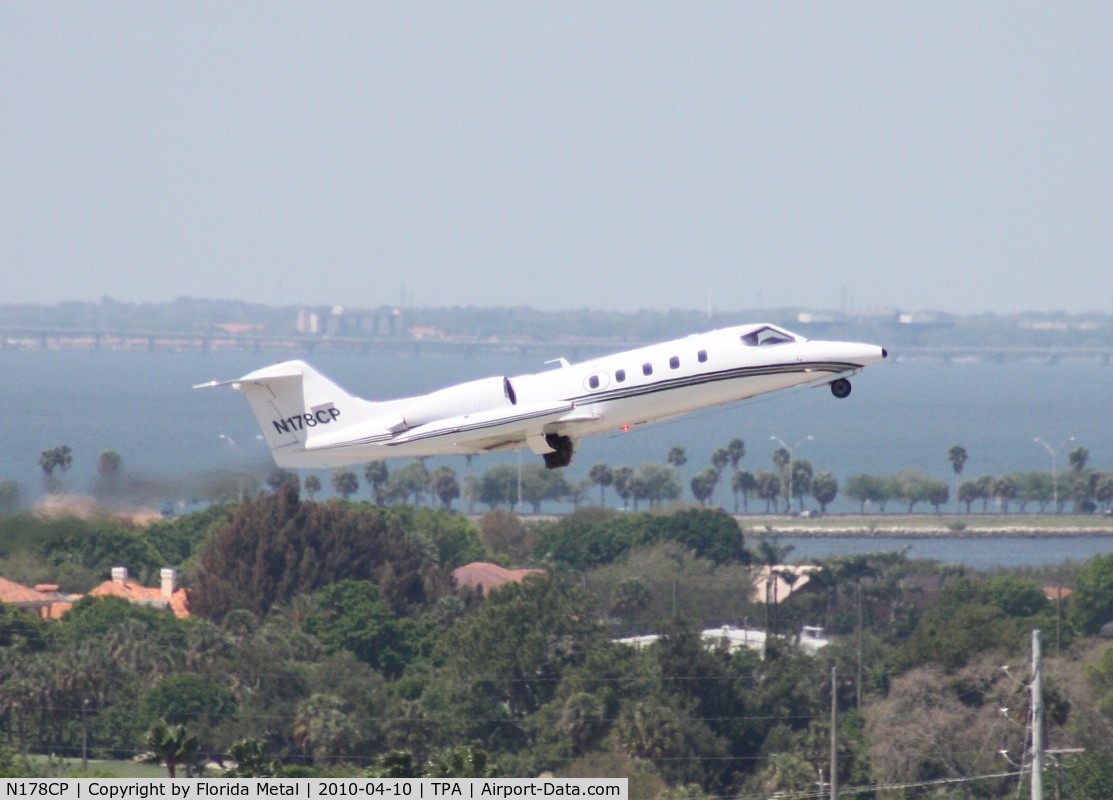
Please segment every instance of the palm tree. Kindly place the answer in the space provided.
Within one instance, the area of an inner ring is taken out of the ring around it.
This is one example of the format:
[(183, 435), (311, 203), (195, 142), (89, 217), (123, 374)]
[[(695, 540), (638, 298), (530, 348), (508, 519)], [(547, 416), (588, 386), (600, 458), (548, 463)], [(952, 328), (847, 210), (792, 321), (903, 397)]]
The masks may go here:
[[(730, 453), (724, 448), (719, 448), (711, 454), (711, 459), (712, 466), (717, 476), (721, 476), (727, 465), (730, 461)], [(717, 487), (718, 480), (715, 482)]]
[(430, 475), (423, 459), (417, 459), (396, 470), (391, 474), (385, 490), (385, 496), (388, 501), (405, 501), (411, 497), (414, 505), (421, 505), (427, 493), (430, 489)]
[(490, 762), (488, 753), (475, 744), (457, 746), (439, 751), (430, 757), (426, 772), (426, 777), (433, 778), (489, 778), (497, 774), (497, 766)]
[(1071, 451), (1068, 455), (1068, 462), (1073, 472), (1080, 474), (1087, 464), (1089, 456), (1089, 452), (1087, 448), (1081, 446)]
[(44, 474), (44, 478), (51, 492), (57, 488), (54, 478), (54, 471), (59, 470), (64, 473), (72, 463), (72, 452), (69, 446), (64, 445), (42, 451), (38, 463)]
[[(790, 480), (789, 466), (791, 463), (791, 452), (785, 447), (781, 447), (774, 451), (772, 458), (774, 464), (778, 469), (782, 478), (782, 484), (787, 486)], [(792, 497), (790, 491), (785, 491), (786, 503), (786, 511), (790, 509)]]
[(1015, 480), (1010, 476), (1006, 475), (999, 478), (994, 482), (993, 489), (993, 493), (995, 498), (1001, 505), (1003, 513), (1008, 513), (1008, 506), (1010, 501), (1016, 498), (1017, 492), (1017, 486)]
[(667, 463), (674, 466), (678, 469), (684, 466), (687, 462), (686, 449), (680, 446), (674, 446), (669, 451), (667, 457)]
[(970, 513), (972, 503), (978, 498), (978, 489), (976, 484), (971, 481), (964, 481), (959, 484), (956, 495), (957, 503), (966, 505), (966, 514)]
[(389, 479), (389, 470), (383, 461), (374, 461), (369, 463), (365, 466), (364, 475), (367, 482), (371, 487), (372, 491), (372, 498), (377, 505), (383, 505), (384, 499), (384, 488), (387, 484)]
[(620, 466), (612, 470), (612, 481), (615, 491), (623, 501), (623, 507), (632, 495), (634, 471), (630, 466)]
[(113, 450), (106, 450), (97, 455), (96, 466), (98, 475), (104, 478), (110, 478), (116, 476), (120, 471), (122, 467), (122, 458), (119, 453)]
[(775, 511), (777, 499), (780, 495), (781, 487), (781, 478), (775, 473), (771, 471), (760, 471), (755, 477), (757, 495), (760, 499), (765, 500), (766, 504), (765, 513), (770, 513), (771, 509)]
[(358, 478), (353, 471), (344, 468), (333, 471), (331, 478), (331, 482), (334, 490), (347, 501), (358, 489)]
[(268, 475), (265, 482), (272, 491), (277, 492), (281, 490), (287, 483), (291, 483), (296, 487), (298, 483), (298, 475), (292, 471), (280, 468), (274, 468)]
[(691, 490), (695, 499), (699, 502), (701, 506), (705, 506), (707, 501), (711, 498), (719, 479), (719, 473), (713, 468), (709, 468), (702, 471), (692, 478), (690, 482)]
[(811, 492), (813, 469), (810, 462), (805, 459), (792, 461), (790, 468), (790, 485), (792, 497), (788, 499), (798, 499), (800, 509), (802, 513), (804, 497)]
[(460, 487), (456, 477), (455, 471), (443, 464), (435, 470), (430, 477), (430, 483), (434, 492), (440, 500), (445, 510), (449, 510), (452, 502), (460, 496)]
[(988, 502), (992, 497), (995, 480), (992, 476), (984, 475), (976, 479), (974, 483), (977, 498), (981, 499), (983, 503), (982, 513), (986, 513), (988, 508)]
[(148, 750), (135, 759), (142, 763), (165, 763), (170, 778), (176, 778), (176, 770), (179, 763), (189, 763), (199, 750), (199, 741), (197, 736), (189, 733), (184, 725), (169, 726), (164, 720), (157, 720), (148, 732), (145, 741)]
[(748, 513), (748, 499), (750, 495), (756, 488), (756, 481), (753, 475), (749, 471), (735, 470), (732, 475), (731, 484), (731, 489), (735, 499), (734, 510), (735, 515), (739, 513), (738, 504), (738, 495), (742, 495), (744, 513)]
[(736, 438), (729, 440), (726, 450), (733, 469), (737, 470), (740, 462), (745, 454), (745, 444), (743, 440)]
[(247, 778), (276, 777), (282, 774), (282, 763), (276, 759), (268, 759), (266, 753), (266, 744), (261, 740), (249, 738), (238, 741), (232, 745), (230, 751), (232, 758), (237, 765), (222, 772), (220, 777), (237, 778)]
[(838, 493), (838, 483), (834, 476), (829, 472), (825, 472), (815, 476), (811, 482), (811, 494), (820, 505), (821, 513), (826, 513), (827, 507), (835, 498)]
[(776, 568), (793, 549), (793, 545), (779, 545), (778, 541), (774, 539), (762, 539), (758, 542), (755, 555), (757, 560), (764, 568), (765, 582), (766, 632), (770, 632), (770, 607), (771, 603), (775, 606), (778, 601), (777, 596), (777, 573)]
[(315, 475), (307, 475), (304, 480), (304, 487), (310, 501), (314, 500), (316, 493), (321, 491), (322, 485), (319, 477)]
[(600, 494), (600, 506), (605, 506), (605, 501), (604, 493), (606, 487), (612, 485), (614, 478), (611, 468), (606, 463), (599, 463), (592, 466), (589, 471), (588, 477), (591, 483), (599, 486)]
[(967, 459), (967, 451), (962, 445), (954, 445), (949, 449), (947, 457), (951, 464), (955, 477), (956, 513), (959, 506), (959, 493), (958, 486), (960, 477)]
[(342, 708), (340, 700), (333, 695), (313, 694), (297, 706), (292, 733), (294, 741), (311, 757), (317, 762), (330, 763), (349, 752), (359, 741), (358, 728), (354, 720)]

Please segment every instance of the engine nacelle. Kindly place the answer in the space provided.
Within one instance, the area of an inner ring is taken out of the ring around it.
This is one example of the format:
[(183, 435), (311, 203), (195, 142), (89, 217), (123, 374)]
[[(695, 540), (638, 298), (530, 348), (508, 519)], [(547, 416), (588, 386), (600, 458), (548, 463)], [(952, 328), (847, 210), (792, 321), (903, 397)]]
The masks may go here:
[(508, 377), (491, 377), (449, 387), (415, 399), (413, 403), (405, 408), (403, 415), (406, 427), (411, 428), (444, 419), (490, 410), (512, 407), (518, 401), (513, 387)]

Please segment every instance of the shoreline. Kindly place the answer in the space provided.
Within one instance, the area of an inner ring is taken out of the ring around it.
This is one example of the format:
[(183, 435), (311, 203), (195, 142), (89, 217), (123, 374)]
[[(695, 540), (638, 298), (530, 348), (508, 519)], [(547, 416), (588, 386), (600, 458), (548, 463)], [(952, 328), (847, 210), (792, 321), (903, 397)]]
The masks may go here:
[(830, 538), (965, 539), (1019, 539), (1085, 537), (1113, 537), (1113, 517), (1069, 514), (963, 515), (893, 515), (841, 515), (808, 519), (787, 516), (735, 515), (746, 536), (758, 538)]
[[(929, 539), (1036, 539), (1113, 537), (1113, 516), (1068, 514), (988, 514), (980, 515), (890, 514), (881, 515), (841, 514), (817, 517), (783, 515), (730, 515), (738, 524), (745, 537), (760, 539), (793, 538), (890, 539), (922, 540)], [(65, 493), (43, 496), (26, 511), (36, 516), (89, 518), (100, 516), (120, 519), (141, 527), (165, 516), (152, 508), (119, 507), (104, 503), (89, 495)], [(522, 522), (554, 522), (566, 515), (517, 513)], [(462, 513), (463, 517), (476, 524), (483, 514)]]

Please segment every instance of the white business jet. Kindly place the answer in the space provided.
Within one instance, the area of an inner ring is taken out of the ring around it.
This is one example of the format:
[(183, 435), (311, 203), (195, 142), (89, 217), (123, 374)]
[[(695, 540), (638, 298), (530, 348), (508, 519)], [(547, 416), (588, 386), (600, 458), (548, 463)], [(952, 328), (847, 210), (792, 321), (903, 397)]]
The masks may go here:
[(268, 366), (231, 381), (208, 383), (196, 388), (228, 385), (245, 393), (278, 466), (286, 468), (329, 468), (389, 458), (481, 453), (529, 447), (551, 469), (570, 464), (577, 439), (617, 431), (788, 388), (828, 384), (835, 397), (846, 398), (852, 391), (848, 377), (888, 355), (885, 349), (870, 344), (812, 341), (771, 324), (754, 324), (713, 331), (572, 364), (561, 358), (547, 371), (513, 377), (498, 376), (463, 383), (420, 396), (374, 403), (351, 395), (300, 359)]

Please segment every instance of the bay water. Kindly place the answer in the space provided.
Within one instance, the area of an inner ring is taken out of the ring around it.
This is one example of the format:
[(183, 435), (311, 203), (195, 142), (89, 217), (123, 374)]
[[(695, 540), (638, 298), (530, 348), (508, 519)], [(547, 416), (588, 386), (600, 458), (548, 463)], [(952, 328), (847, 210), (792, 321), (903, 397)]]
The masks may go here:
[[(1089, 450), (1091, 467), (1113, 470), (1113, 368), (1090, 362), (948, 363), (900, 360), (897, 355), (853, 378), (854, 393), (845, 400), (834, 399), (826, 388), (798, 390), (582, 441), (566, 477), (581, 480), (593, 464), (630, 465), (663, 460), (673, 446), (685, 447), (689, 461), (680, 472), (687, 498), (689, 478), (710, 464), (710, 454), (735, 437), (744, 440), (747, 452), (740, 466), (751, 471), (773, 469), (772, 453), (784, 443), (818, 472), (832, 472), (842, 485), (854, 473), (888, 475), (911, 468), (953, 484), (954, 476), (946, 454), (953, 444), (968, 450), (963, 479), (1021, 471), (1067, 471), (1067, 452), (1081, 445)], [(514, 375), (547, 369), (540, 359), (513, 351), (482, 355), (281, 354), (246, 351), (0, 350), (0, 394), (4, 403), (0, 426), (0, 478), (18, 482), (25, 503), (34, 502), (44, 491), (38, 459), (44, 449), (68, 444), (74, 463), (61, 480), (67, 492), (88, 492), (96, 477), (95, 457), (104, 449), (119, 452), (128, 476), (156, 476), (170, 488), (180, 481), (182, 497), (168, 487), (167, 503), (181, 500), (191, 482), (204, 474), (247, 469), (269, 472), (271, 461), (245, 399), (229, 389), (194, 390), (192, 385), (215, 379), (231, 379), (284, 357), (304, 357), (351, 392), (373, 400), (425, 393), (456, 382), (496, 375)], [(537, 457), (527, 452), (476, 456), (469, 467), (463, 457), (429, 460), (430, 467), (445, 462), (461, 475), (481, 471), (496, 463), (528, 463)], [(1080, 546), (1057, 542), (1050, 560), (1070, 559)], [(734, 503), (725, 479), (713, 499), (729, 511)], [(839, 497), (829, 510), (834, 513), (856, 511), (856, 503)], [(996, 557), (1020, 557), (997, 541)], [(1035, 546), (1027, 562), (1048, 563)]]

